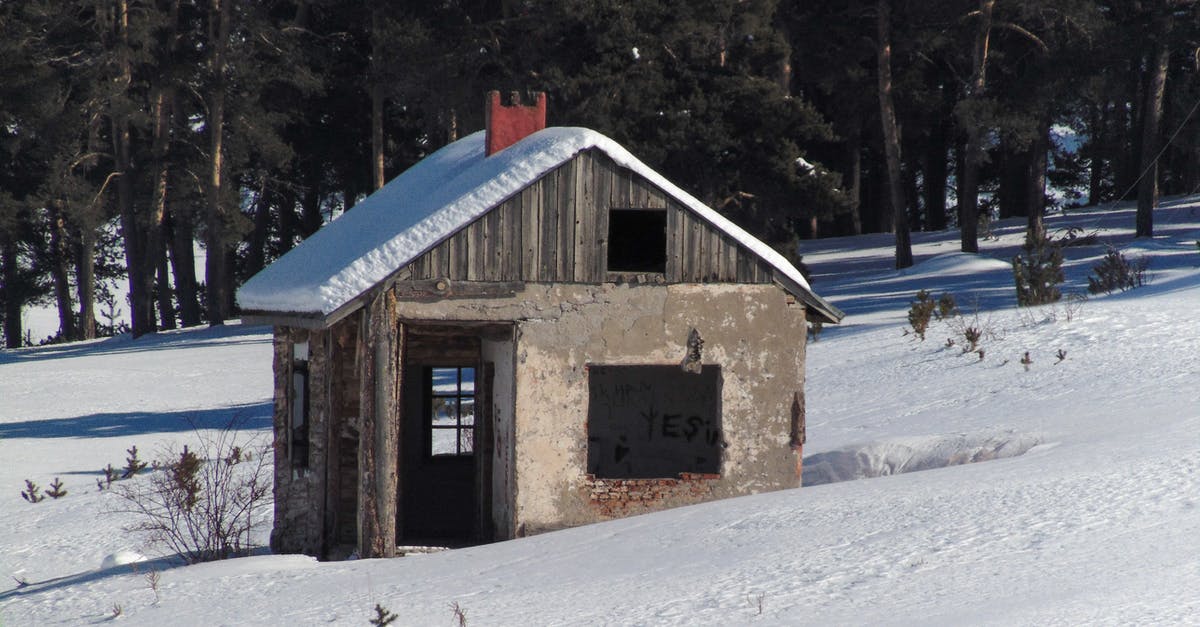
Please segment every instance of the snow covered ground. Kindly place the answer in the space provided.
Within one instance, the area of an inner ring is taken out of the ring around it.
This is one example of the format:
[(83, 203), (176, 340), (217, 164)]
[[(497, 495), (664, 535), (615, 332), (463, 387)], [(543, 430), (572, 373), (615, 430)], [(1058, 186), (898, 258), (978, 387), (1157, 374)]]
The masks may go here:
[[(712, 503), (480, 547), (394, 559), (320, 563), (305, 557), (264, 555), (195, 566), (180, 566), (168, 560), (103, 567), (105, 558), (125, 549), (160, 555), (121, 529), (131, 519), (106, 512), (113, 497), (94, 488), (104, 464), (120, 465), (133, 443), (145, 454), (196, 438), (187, 420), (211, 428), (236, 413), (247, 419), (247, 431), (266, 433), (271, 389), (268, 330), (240, 326), (0, 353), (0, 564), (0, 626), (118, 622), (141, 625), (366, 624), (379, 602), (407, 625), (453, 625), (455, 603), (470, 625), (684, 624), (1200, 624), (1200, 330), (1194, 318), (1200, 303), (1200, 199), (1165, 201), (1153, 241), (1132, 240), (1133, 209), (1084, 210), (1049, 218), (1052, 233), (1075, 226), (1133, 255), (1148, 255), (1150, 284), (1133, 291), (1029, 310), (1016, 310), (1008, 260), (1022, 240), (1019, 221), (996, 224), (980, 255), (957, 254), (957, 232), (914, 235), (917, 265), (903, 272), (890, 271), (890, 238), (878, 235), (817, 241), (804, 246), (815, 289), (849, 314), (842, 326), (827, 326), (809, 349), (807, 483), (821, 485)], [(934, 322), (923, 343), (904, 333), (908, 304), (918, 289), (952, 293), (965, 314), (959, 322)], [(1105, 250), (1097, 244), (1069, 248), (1066, 292), (1085, 292), (1086, 275)], [(18, 496), (26, 477), (44, 485), (60, 476), (71, 494), (31, 506)], [(984, 356), (961, 351), (963, 323), (982, 327)], [(157, 595), (145, 573), (159, 571)]]

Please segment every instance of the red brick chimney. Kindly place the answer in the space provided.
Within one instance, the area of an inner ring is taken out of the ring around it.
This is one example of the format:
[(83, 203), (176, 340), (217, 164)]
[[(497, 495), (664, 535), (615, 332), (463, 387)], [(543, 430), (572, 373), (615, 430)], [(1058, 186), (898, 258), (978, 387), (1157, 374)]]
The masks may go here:
[(519, 92), (511, 92), (511, 105), (502, 105), (499, 91), (492, 90), (488, 93), (485, 112), (486, 138), (485, 142), (486, 148), (485, 156), (489, 156), (519, 141), (525, 137), (544, 128), (546, 124), (546, 93), (541, 91), (536, 94), (536, 103), (531, 106), (522, 105)]

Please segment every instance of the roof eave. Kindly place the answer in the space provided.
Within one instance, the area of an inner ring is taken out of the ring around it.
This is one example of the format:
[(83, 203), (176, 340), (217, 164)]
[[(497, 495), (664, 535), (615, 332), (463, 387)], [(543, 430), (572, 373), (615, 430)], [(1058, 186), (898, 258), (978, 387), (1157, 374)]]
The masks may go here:
[(813, 315), (813, 320), (833, 324), (838, 324), (845, 317), (845, 313), (838, 308), (816, 294), (788, 278), (777, 272), (775, 278), (780, 287), (800, 300)]

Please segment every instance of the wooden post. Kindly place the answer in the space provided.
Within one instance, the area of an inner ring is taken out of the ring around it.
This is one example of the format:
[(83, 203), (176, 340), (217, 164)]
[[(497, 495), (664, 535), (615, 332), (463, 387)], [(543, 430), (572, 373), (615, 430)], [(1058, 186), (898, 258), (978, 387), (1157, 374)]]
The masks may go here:
[(359, 506), (358, 547), (360, 558), (394, 557), (396, 548), (397, 480), (399, 445), (399, 408), (397, 400), (401, 330), (394, 317), (395, 301), (390, 290), (379, 293), (364, 311), (359, 351), (362, 371), (360, 393), (361, 428), (359, 434)]

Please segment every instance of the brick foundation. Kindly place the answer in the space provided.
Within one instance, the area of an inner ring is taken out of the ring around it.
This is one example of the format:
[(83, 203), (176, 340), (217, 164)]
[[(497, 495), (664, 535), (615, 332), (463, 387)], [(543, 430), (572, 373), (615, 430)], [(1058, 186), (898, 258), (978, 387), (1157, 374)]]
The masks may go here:
[(680, 473), (679, 478), (637, 479), (602, 479), (589, 474), (585, 477), (592, 507), (604, 518), (615, 518), (709, 500), (714, 489), (720, 478), (720, 474), (694, 473)]

